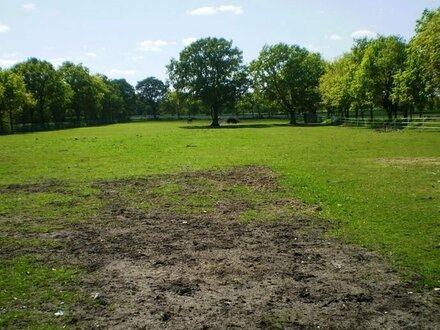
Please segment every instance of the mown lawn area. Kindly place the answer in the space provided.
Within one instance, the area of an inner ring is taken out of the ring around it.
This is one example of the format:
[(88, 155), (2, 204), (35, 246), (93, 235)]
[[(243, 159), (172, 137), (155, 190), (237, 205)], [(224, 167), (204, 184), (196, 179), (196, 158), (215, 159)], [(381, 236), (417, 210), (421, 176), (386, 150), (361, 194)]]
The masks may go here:
[[(47, 245), (56, 250), (56, 244), (49, 239), (51, 231), (62, 229), (65, 224), (80, 222), (83, 217), (91, 217), (100, 204), (93, 182), (123, 178), (142, 177), (154, 174), (172, 174), (197, 170), (212, 170), (236, 166), (255, 165), (268, 167), (278, 175), (287, 192), (309, 204), (319, 205), (319, 216), (336, 223), (330, 235), (335, 235), (348, 242), (371, 248), (386, 256), (401, 272), (420, 285), (431, 289), (440, 286), (440, 134), (432, 132), (404, 131), (382, 132), (361, 128), (329, 127), (290, 127), (279, 121), (246, 121), (238, 125), (226, 125), (219, 129), (205, 129), (208, 122), (196, 122), (189, 124), (182, 122), (157, 122), (135, 123), (0, 137), (0, 224), (3, 233), (0, 238), (0, 248), (6, 251), (34, 251), (30, 246)], [(0, 306), (13, 307), (21, 297), (33, 292), (40, 298), (32, 300), (34, 304), (53, 291), (51, 308), (56, 310), (63, 299), (68, 301), (86, 299), (79, 292), (69, 292), (67, 283), (75, 281), (81, 271), (68, 266), (52, 264), (46, 266), (40, 255), (33, 253), (10, 253), (9, 257), (0, 261)], [(16, 239), (9, 235), (12, 229), (31, 233), (35, 231), (47, 233), (48, 240)], [(0, 309), (0, 327), (16, 314), (18, 306), (13, 314), (3, 315)], [(48, 185), (46, 191), (32, 191), (33, 184)], [(46, 283), (52, 279), (59, 285), (64, 284), (62, 291)], [(50, 188), (53, 182), (66, 187), (63, 191)], [(25, 191), (14, 189), (15, 185), (27, 185)], [(38, 224), (27, 222), (29, 218), (38, 219)], [(46, 326), (58, 327), (56, 321)], [(31, 285), (23, 279), (27, 277), (32, 281)]]

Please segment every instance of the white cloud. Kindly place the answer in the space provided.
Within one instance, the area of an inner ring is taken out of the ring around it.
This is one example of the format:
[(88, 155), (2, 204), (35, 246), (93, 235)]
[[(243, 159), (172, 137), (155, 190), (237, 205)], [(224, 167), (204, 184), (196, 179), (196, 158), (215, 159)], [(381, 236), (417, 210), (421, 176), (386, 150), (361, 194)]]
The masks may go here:
[(136, 74), (136, 71), (134, 70), (128, 69), (130, 70), (112, 69), (106, 73), (110, 77), (131, 76)]
[(35, 5), (37, 4), (31, 3), (28, 3), (21, 5), (21, 8), (27, 11), (31, 11), (35, 10), (37, 6)]
[(244, 11), (241, 6), (227, 5), (223, 5), (215, 9), (219, 12), (229, 12), (238, 15), (238, 14), (242, 14)]
[(187, 38), (182, 39), (182, 43), (184, 46), (188, 46), (189, 45), (199, 39), (195, 37), (189, 37)]
[(11, 67), (16, 64), (23, 61), (23, 57), (17, 53), (2, 53), (0, 56), (0, 67), (6, 68), (7, 67)]
[(170, 42), (162, 40), (144, 40), (146, 41), (139, 42), (137, 45), (137, 49), (143, 51), (149, 51), (158, 52), (163, 50), (163, 48), (172, 44), (176, 44), (174, 42)]
[(336, 34), (332, 34), (330, 37), (331, 41), (332, 40), (338, 41), (343, 39), (342, 38), (341, 36)]
[(0, 58), (0, 67), (10, 67), (22, 61), (21, 60), (21, 59), (16, 58), (12, 58), (6, 57), (7, 58), (1, 57)]
[(241, 6), (229, 5), (221, 5), (223, 6), (215, 7), (200, 7), (190, 11), (188, 11), (188, 14), (192, 15), (201, 16), (207, 16), (214, 15), (220, 13), (232, 13), (236, 15), (241, 14), (245, 11), (243, 9)]
[(187, 12), (191, 15), (201, 16), (205, 16), (217, 14), (217, 12), (216, 8), (212, 7), (202, 7), (198, 8)]
[(350, 35), (355, 39), (364, 38), (364, 37), (371, 38), (375, 38), (377, 35), (377, 33), (367, 30), (359, 30), (354, 32)]
[(8, 26), (0, 24), (0, 33), (7, 33), (10, 29)]

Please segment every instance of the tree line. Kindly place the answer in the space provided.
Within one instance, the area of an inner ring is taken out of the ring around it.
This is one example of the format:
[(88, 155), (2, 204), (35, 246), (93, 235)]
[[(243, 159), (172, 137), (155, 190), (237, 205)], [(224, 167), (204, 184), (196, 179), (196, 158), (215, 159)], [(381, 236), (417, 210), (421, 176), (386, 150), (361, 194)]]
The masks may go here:
[(199, 39), (183, 49), (178, 59), (172, 59), (167, 67), (168, 81), (164, 82), (154, 77), (148, 77), (133, 86), (124, 79), (110, 79), (104, 75), (90, 73), (89, 69), (80, 64), (66, 62), (56, 69), (47, 61), (31, 58), (6, 70), (0, 69), (0, 131), (14, 131), (17, 126), (36, 125), (43, 128), (52, 123), (95, 124), (128, 121), (131, 116), (148, 114), (157, 119), (160, 114), (185, 115), (192, 116), (198, 113), (211, 114), (213, 127), (219, 126), (219, 115), (226, 110), (242, 111), (262, 114), (282, 111), (289, 115), (291, 124), (296, 124), (299, 116), (303, 114), (305, 121), (315, 121), (317, 110), (324, 109), (329, 116), (365, 118), (373, 118), (375, 109), (382, 109), (390, 120), (400, 115), (410, 117), (415, 113), (422, 115), (425, 110), (439, 105), (440, 89), (440, 9), (425, 11), (417, 22), (415, 35), (407, 44), (400, 36), (381, 36), (356, 40), (350, 51), (333, 61), (327, 62), (318, 54), (296, 45), (279, 44), (264, 46), (257, 58), (247, 65), (243, 63), (242, 51), (223, 38), (207, 38)]

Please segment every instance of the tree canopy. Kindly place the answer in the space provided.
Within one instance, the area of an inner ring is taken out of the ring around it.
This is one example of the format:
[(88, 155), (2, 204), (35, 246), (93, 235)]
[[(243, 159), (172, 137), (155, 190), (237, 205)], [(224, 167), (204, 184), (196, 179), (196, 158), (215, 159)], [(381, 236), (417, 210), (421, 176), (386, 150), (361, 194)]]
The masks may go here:
[(166, 84), (161, 81), (161, 80), (154, 77), (150, 77), (138, 82), (136, 86), (136, 90), (139, 96), (140, 100), (144, 101), (150, 108), (152, 112), (154, 119), (158, 119), (157, 118), (159, 107), (159, 103), (165, 99), (167, 92), (168, 88)]
[(189, 45), (180, 53), (179, 60), (172, 59), (170, 64), (167, 66), (171, 83), (175, 89), (203, 102), (211, 110), (212, 122), (211, 127), (219, 127), (219, 114), (223, 107), (236, 101), (239, 96), (246, 90), (246, 84), (247, 80), (245, 66), (243, 65), (242, 52), (237, 48), (232, 46), (232, 41), (228, 41), (222, 38), (204, 38), (196, 41)]
[(296, 45), (291, 46), (286, 44), (281, 43), (273, 46), (265, 46), (256, 60), (251, 63), (250, 68), (254, 83), (269, 99), (277, 102), (284, 110), (290, 114), (290, 124), (296, 124), (298, 114), (308, 111), (312, 111), (316, 110), (320, 98), (319, 91), (319, 80), (324, 71), (324, 62), (319, 54), (309, 52), (309, 51)]

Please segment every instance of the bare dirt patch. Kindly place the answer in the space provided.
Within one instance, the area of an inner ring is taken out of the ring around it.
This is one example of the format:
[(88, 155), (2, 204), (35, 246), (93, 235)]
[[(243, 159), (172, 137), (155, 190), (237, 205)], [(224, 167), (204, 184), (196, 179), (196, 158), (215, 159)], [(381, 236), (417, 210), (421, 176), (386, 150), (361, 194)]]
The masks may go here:
[(97, 183), (107, 204), (98, 218), (91, 223), (83, 223), (70, 232), (62, 232), (67, 242), (65, 250), (59, 252), (58, 257), (88, 270), (81, 289), (94, 299), (94, 306), (76, 306), (71, 326), (81, 328), (126, 329), (391, 329), (438, 329), (439, 308), (428, 294), (415, 292), (396, 275), (378, 255), (362, 249), (348, 246), (324, 237), (328, 224), (304, 215), (314, 208), (284, 195), (272, 171), (258, 167), (247, 167), (224, 172), (202, 172)]

